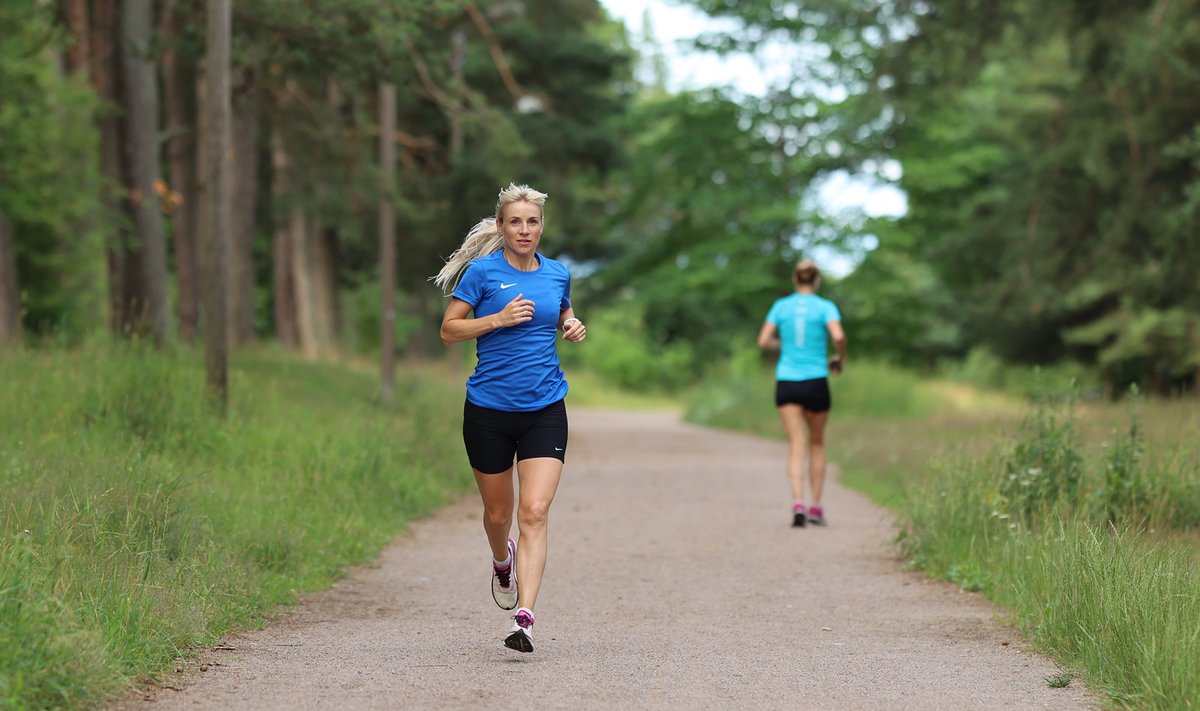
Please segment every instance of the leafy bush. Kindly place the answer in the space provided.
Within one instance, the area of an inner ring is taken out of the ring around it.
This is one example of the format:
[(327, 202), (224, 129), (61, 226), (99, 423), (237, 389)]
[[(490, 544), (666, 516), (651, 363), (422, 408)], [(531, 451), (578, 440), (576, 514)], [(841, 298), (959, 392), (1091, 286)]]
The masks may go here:
[(941, 374), (951, 379), (971, 384), (977, 387), (1001, 391), (1030, 400), (1049, 395), (1056, 396), (1075, 394), (1086, 399), (1095, 399), (1103, 396), (1104, 388), (1100, 373), (1093, 368), (1069, 361), (1043, 366), (1025, 366), (1006, 363), (983, 346), (971, 350), (964, 360), (957, 362), (943, 362), (939, 368)]
[(1062, 501), (1073, 505), (1078, 494), (1082, 464), (1078, 441), (1070, 417), (1070, 411), (1061, 412), (1052, 404), (1043, 402), (1021, 424), (1020, 433), (1006, 464), (1006, 476), (1002, 483), (1001, 492), (1013, 512), (1019, 515), (1028, 523), (1036, 513), (1041, 513)]
[(635, 309), (631, 311), (621, 310), (603, 310), (590, 313), (588, 323), (588, 334), (585, 347), (561, 346), (560, 353), (565, 364), (586, 368), (618, 386), (637, 392), (673, 392), (693, 383), (698, 377), (699, 367), (691, 347), (685, 342), (679, 341), (667, 346), (657, 345), (648, 338), (642, 315)]

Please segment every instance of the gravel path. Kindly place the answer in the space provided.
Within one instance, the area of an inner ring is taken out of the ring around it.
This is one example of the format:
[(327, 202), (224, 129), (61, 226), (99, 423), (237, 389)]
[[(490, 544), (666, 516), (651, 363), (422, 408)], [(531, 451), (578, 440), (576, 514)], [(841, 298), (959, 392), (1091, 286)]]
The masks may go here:
[(894, 528), (884, 511), (832, 480), (826, 490), (827, 528), (791, 529), (782, 443), (684, 425), (668, 414), (573, 411), (570, 457), (551, 516), (550, 557), (539, 602), (534, 654), (523, 655), (501, 647), (511, 621), (490, 599), (488, 561), (477, 496), (468, 496), (401, 535), (371, 567), (358, 569), (331, 590), (310, 597), (263, 630), (231, 637), (195, 660), (162, 687), (130, 697), (120, 706), (132, 709), (197, 709), (594, 708), (985, 709), (1096, 708), (1096, 701), (1076, 682), (1064, 689), (1049, 688), (1044, 679), (1059, 672), (1053, 662), (1028, 652), (1014, 630), (997, 623), (997, 611), (981, 598), (905, 570), (891, 545)]

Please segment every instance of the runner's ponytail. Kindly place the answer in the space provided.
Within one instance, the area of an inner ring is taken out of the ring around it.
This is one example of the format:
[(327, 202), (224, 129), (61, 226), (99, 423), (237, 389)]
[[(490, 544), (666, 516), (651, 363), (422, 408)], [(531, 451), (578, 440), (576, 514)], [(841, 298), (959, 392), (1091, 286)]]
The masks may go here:
[(481, 220), (471, 229), (461, 246), (451, 254), (438, 274), (430, 279), (447, 294), (456, 288), (462, 273), (473, 260), (502, 249), (503, 239), (497, 227), (496, 217), (489, 217)]

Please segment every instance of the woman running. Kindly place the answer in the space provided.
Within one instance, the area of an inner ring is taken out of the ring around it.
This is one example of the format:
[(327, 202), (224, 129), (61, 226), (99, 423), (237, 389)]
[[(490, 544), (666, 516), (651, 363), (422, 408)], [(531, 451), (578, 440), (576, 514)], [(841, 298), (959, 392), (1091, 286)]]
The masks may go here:
[[(463, 435), (467, 453), (483, 503), (483, 523), (492, 554), (492, 597), (503, 610), (518, 609), (504, 646), (522, 652), (531, 652), (535, 605), (546, 561), (548, 512), (560, 480), (568, 442), (568, 424), (564, 398), (568, 389), (556, 350), (556, 333), (561, 329), (565, 340), (578, 344), (587, 336), (584, 324), (574, 314), (570, 299), (570, 275), (563, 264), (536, 253), (543, 231), (543, 207), (547, 196), (527, 186), (511, 184), (500, 192), (494, 216), (478, 222), (433, 281), (444, 290), (454, 288), (439, 332), (446, 345), (476, 339), (478, 365), (466, 384)], [(515, 504), (520, 546), (510, 535)], [(519, 502), (514, 502), (514, 455), (519, 483)]]
[[(789, 442), (788, 473), (793, 497), (793, 526), (801, 527), (806, 524), (827, 525), (821, 501), (826, 471), (824, 432), (831, 405), (828, 375), (842, 373), (846, 355), (846, 341), (839, 310), (833, 302), (816, 295), (820, 285), (820, 271), (812, 260), (805, 259), (797, 263), (793, 275), (795, 293), (774, 302), (759, 333), (758, 346), (763, 349), (781, 350), (776, 370), (777, 380), (775, 402)], [(808, 477), (812, 497), (806, 510), (804, 501), (805, 427), (808, 431)], [(827, 345), (831, 337), (837, 354), (828, 359)]]

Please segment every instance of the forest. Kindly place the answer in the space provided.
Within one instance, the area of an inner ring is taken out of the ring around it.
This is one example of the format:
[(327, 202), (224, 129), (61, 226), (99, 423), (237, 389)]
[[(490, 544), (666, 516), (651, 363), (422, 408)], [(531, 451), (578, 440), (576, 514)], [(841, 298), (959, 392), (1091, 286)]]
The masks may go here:
[[(576, 356), (640, 389), (678, 387), (748, 346), (771, 300), (787, 292), (790, 266), (816, 249), (845, 256), (854, 269), (826, 280), (825, 291), (841, 305), (854, 356), (925, 370), (1055, 367), (1112, 396), (1133, 384), (1156, 394), (1200, 393), (1200, 5), (1196, 0), (1001, 2), (994, 0), (689, 0), (688, 4), (737, 28), (695, 37), (696, 51), (745, 52), (784, 46), (792, 62), (763, 96), (747, 96), (730, 87), (669, 91), (662, 55), (591, 0), (515, 0), (480, 4), (459, 0), (212, 0), (6, 0), (0, 7), (0, 344), (80, 343), (100, 332), (156, 345), (204, 344), (210, 384), (224, 389), (221, 367), (231, 350), (269, 341), (314, 360), (347, 355), (408, 359), (441, 357), (435, 329), (446, 302), (428, 280), (476, 220), (492, 212), (498, 188), (514, 180), (548, 192), (546, 253), (572, 266), (578, 309), (612, 345)], [(899, 217), (829, 210), (815, 196), (835, 173), (904, 191), (908, 211)]]

